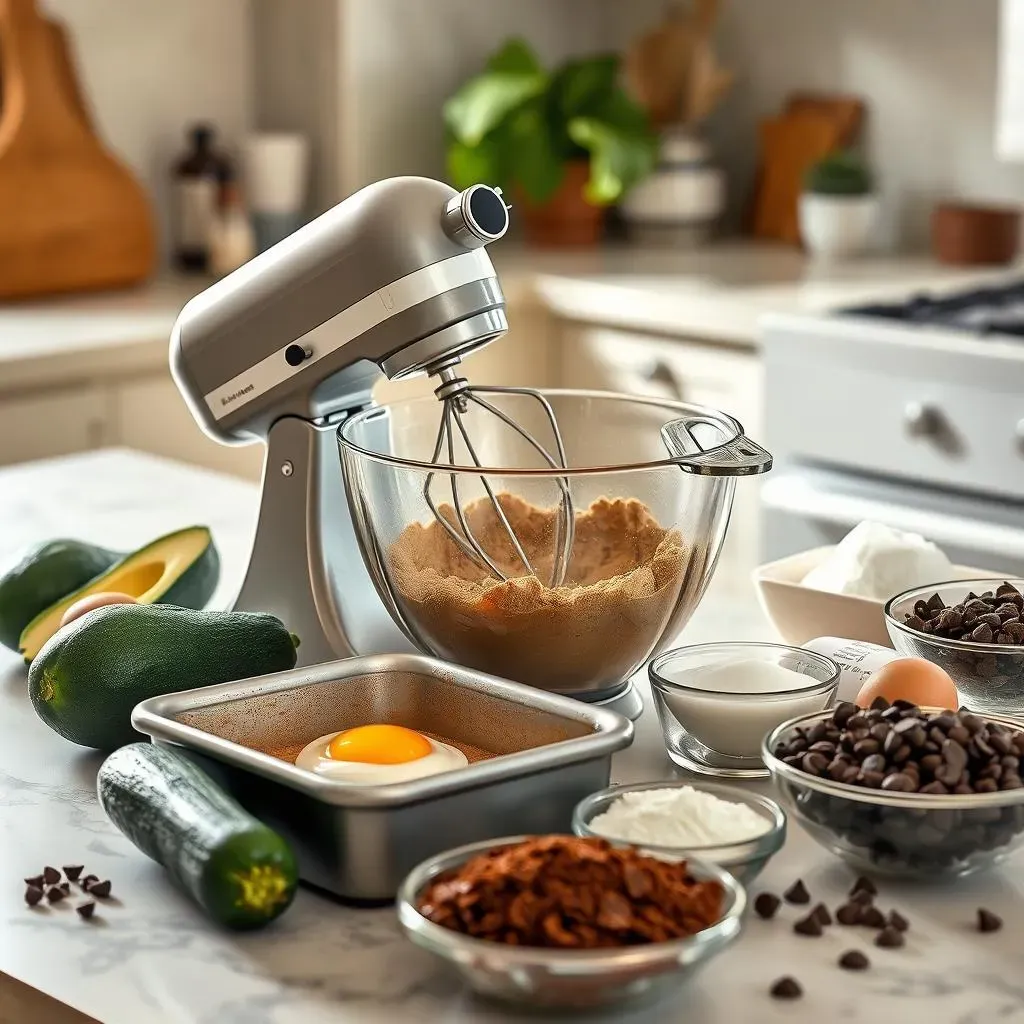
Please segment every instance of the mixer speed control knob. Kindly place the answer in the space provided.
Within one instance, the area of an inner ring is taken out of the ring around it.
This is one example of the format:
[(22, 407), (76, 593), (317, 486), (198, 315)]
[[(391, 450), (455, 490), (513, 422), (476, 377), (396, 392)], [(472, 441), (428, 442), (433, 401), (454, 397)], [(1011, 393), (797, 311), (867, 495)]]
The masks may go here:
[(298, 367), (307, 359), (312, 355), (312, 350), (297, 344), (292, 344), (285, 349), (284, 356), (287, 363), (293, 367)]
[(466, 248), (479, 248), (502, 237), (507, 231), (509, 224), (508, 209), (500, 189), (477, 183), (450, 199), (445, 208), (443, 219), (444, 230), (448, 237)]

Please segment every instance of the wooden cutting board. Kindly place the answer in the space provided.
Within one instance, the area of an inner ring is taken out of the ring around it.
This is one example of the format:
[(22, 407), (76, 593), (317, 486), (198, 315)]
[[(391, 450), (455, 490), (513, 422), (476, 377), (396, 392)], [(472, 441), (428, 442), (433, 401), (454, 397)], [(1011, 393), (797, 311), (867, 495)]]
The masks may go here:
[(156, 234), (153, 216), (146, 195), (132, 174), (108, 151), (96, 135), (82, 97), (63, 30), (40, 16), (34, 0), (0, 0), (0, 73), (3, 77), (0, 115), (0, 298), (10, 298), (129, 285), (150, 275), (156, 262)]
[(756, 237), (799, 244), (798, 201), (805, 175), (812, 165), (838, 147), (841, 133), (834, 119), (814, 113), (788, 114), (762, 122), (760, 131), (761, 153), (761, 178), (754, 208), (752, 229)]
[(840, 147), (849, 147), (857, 142), (866, 114), (866, 107), (863, 101), (857, 97), (839, 94), (808, 92), (797, 92), (789, 95), (785, 108), (785, 114), (817, 114), (833, 120), (840, 135), (839, 142)]

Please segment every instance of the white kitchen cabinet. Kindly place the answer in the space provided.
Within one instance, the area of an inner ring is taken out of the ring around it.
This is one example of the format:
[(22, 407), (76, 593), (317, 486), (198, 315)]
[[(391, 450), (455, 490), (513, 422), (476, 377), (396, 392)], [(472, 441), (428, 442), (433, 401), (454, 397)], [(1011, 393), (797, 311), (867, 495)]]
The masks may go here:
[(110, 396), (105, 388), (98, 386), (85, 386), (74, 388), (49, 390), (35, 394), (0, 395), (0, 464), (8, 464), (81, 452), (113, 443), (110, 426)]
[(116, 433), (117, 444), (211, 469), (259, 480), (262, 470), (264, 446), (256, 444), (242, 447), (230, 447), (219, 444), (205, 435), (195, 422), (175, 384), (168, 373), (121, 381), (114, 386), (114, 406), (113, 429)]
[[(687, 339), (669, 339), (615, 329), (567, 324), (558, 343), (561, 386), (666, 398), (716, 408), (735, 417), (754, 440), (762, 440), (763, 408), (763, 376), (760, 356), (751, 350), (703, 343)], [(759, 479), (738, 479), (732, 519), (715, 578), (743, 588), (749, 587), (750, 571), (759, 563)]]

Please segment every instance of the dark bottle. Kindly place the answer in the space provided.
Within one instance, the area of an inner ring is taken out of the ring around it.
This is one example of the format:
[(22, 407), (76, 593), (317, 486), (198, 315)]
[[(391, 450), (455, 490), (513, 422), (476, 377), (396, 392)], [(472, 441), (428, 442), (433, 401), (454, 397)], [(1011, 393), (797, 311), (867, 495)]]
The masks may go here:
[(225, 163), (213, 147), (214, 131), (210, 126), (201, 124), (190, 129), (191, 149), (178, 161), (174, 169), (174, 218), (175, 256), (178, 266), (186, 270), (206, 271), (209, 264), (209, 241), (210, 229), (217, 212), (220, 176)]

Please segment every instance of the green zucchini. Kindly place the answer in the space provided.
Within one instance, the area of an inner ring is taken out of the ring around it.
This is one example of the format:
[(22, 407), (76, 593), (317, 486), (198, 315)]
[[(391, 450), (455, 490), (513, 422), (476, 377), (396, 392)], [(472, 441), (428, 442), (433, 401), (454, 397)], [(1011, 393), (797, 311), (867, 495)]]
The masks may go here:
[(297, 865), (291, 847), (278, 834), (252, 816), (186, 757), (170, 749), (148, 743), (133, 743), (110, 754), (100, 767), (96, 784), (100, 803), (111, 822), (140, 850), (161, 865), (214, 921), (228, 928), (239, 930), (263, 927), (286, 910), (294, 898), (298, 879)]

